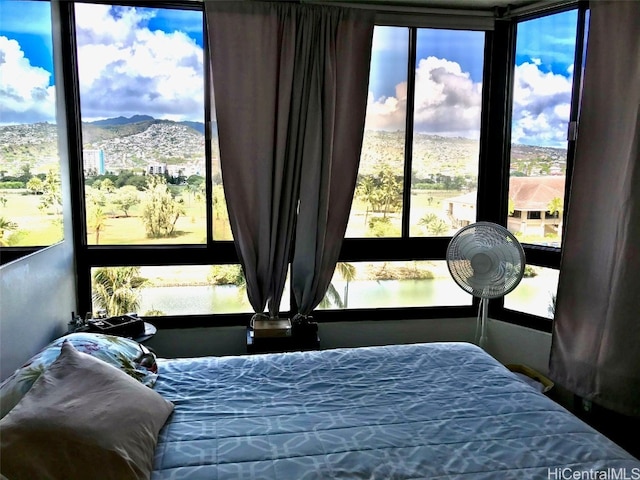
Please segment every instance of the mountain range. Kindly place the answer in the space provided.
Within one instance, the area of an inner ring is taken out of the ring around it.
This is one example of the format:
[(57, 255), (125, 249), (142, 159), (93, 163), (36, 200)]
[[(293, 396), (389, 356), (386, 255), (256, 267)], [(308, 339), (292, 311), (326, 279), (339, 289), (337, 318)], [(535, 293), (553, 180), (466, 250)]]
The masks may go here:
[[(116, 172), (123, 169), (144, 168), (154, 161), (171, 165), (204, 165), (205, 123), (185, 121), (179, 122), (154, 118), (147, 115), (135, 115), (129, 118), (121, 117), (82, 123), (83, 149), (88, 150), (103, 150), (106, 170)], [(47, 165), (57, 161), (57, 129), (54, 124), (37, 123), (0, 127), (0, 160), (3, 170), (12, 173), (19, 172), (23, 164), (28, 164), (34, 172), (40, 171)], [(437, 173), (448, 175), (477, 175), (478, 141), (473, 139), (444, 137), (430, 134), (415, 133), (413, 144), (413, 169), (416, 175), (423, 177)], [(360, 170), (362, 174), (375, 173), (381, 161), (402, 173), (405, 136), (404, 132), (366, 131), (364, 136)], [(563, 171), (566, 157), (566, 149), (523, 145), (512, 145), (512, 165), (533, 164), (537, 165), (534, 170), (552, 166)], [(218, 159), (217, 130), (214, 123), (214, 131), (212, 154), (214, 162)]]

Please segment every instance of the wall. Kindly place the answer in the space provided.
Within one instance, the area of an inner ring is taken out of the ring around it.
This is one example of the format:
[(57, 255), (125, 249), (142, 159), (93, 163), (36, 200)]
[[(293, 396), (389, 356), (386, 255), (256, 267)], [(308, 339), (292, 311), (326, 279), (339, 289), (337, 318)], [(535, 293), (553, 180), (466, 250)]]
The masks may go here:
[[(323, 323), (318, 326), (322, 349), (390, 344), (447, 341), (474, 342), (476, 318), (451, 318), (446, 319), (377, 321)], [(161, 357), (174, 357), (238, 355), (246, 353), (246, 330), (242, 327), (218, 327), (216, 328), (203, 328), (160, 330), (154, 338), (147, 343)], [(487, 351), (503, 363), (512, 363), (525, 364), (545, 374), (548, 372), (548, 363), (551, 341), (550, 334), (500, 321), (489, 319), (488, 330)]]
[[(322, 349), (373, 345), (443, 341), (472, 341), (475, 333), (475, 319), (461, 318), (446, 319), (377, 321), (326, 323), (319, 324), (319, 332)], [(246, 329), (242, 327), (218, 327), (212, 328), (177, 329), (159, 331), (154, 338), (147, 343), (160, 357), (182, 357), (212, 355), (237, 355), (246, 353)]]
[(75, 282), (73, 252), (70, 241), (65, 241), (8, 264), (0, 267), (0, 380), (4, 379), (29, 358), (53, 339), (65, 333), (72, 310), (76, 309)]
[[(63, 75), (56, 74), (56, 120), (58, 127), (58, 150), (59, 148), (64, 238), (62, 242), (0, 267), (0, 380), (4, 379), (50, 341), (66, 332), (67, 324), (77, 304), (76, 281), (74, 255), (68, 149), (65, 127), (66, 123), (63, 81)], [(56, 72), (61, 72), (60, 20), (56, 2), (52, 2), (52, 15), (54, 67)]]
[(489, 319), (487, 326), (487, 351), (504, 364), (512, 363), (528, 365), (543, 374), (548, 374), (548, 365), (551, 346), (551, 334), (497, 320)]

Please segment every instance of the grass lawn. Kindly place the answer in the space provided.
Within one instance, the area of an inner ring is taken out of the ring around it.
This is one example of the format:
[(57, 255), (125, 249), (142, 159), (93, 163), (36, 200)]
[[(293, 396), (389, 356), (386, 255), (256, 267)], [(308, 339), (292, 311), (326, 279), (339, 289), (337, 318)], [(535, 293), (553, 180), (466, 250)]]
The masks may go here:
[(5, 231), (4, 238), (9, 246), (44, 246), (56, 243), (63, 239), (62, 215), (49, 213), (38, 208), (41, 198), (40, 196), (25, 194), (24, 190), (2, 190), (2, 196), (7, 200), (5, 205), (0, 208), (0, 216), (16, 224), (17, 229)]
[[(443, 203), (444, 200), (458, 196), (466, 192), (447, 190), (414, 190), (411, 195), (410, 218), (410, 231), (412, 237), (429, 236), (426, 228), (418, 223), (426, 214), (434, 214), (449, 224)], [(366, 212), (366, 204), (359, 198), (355, 198), (352, 205), (346, 236), (352, 238), (360, 238), (372, 236), (367, 224), (373, 218), (383, 218), (383, 213)], [(402, 213), (398, 211), (385, 215), (390, 221), (393, 228), (394, 235), (387, 235), (399, 237), (401, 232)], [(453, 235), (454, 231), (450, 231), (443, 236)]]
[[(142, 206), (138, 204), (130, 209), (128, 217), (123, 216), (122, 212), (112, 211), (107, 213), (105, 224), (99, 232), (99, 245), (116, 245), (129, 244), (133, 245), (156, 244), (204, 244), (206, 240), (206, 216), (205, 207), (202, 202), (188, 202), (184, 201), (185, 213), (179, 217), (175, 225), (174, 236), (159, 238), (148, 238), (146, 233), (145, 224), (142, 217)], [(88, 244), (96, 245), (96, 233), (94, 228), (88, 228)]]

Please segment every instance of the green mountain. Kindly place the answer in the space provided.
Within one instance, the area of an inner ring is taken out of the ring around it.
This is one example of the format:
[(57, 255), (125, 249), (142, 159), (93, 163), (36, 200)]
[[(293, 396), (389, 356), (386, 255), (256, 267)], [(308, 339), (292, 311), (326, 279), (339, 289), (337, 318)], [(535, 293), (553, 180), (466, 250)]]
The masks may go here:
[[(82, 124), (83, 148), (87, 150), (103, 150), (106, 169), (115, 172), (126, 169), (147, 167), (151, 163), (158, 162), (173, 165), (199, 165), (204, 172), (205, 153), (204, 124), (197, 122), (176, 122), (139, 115), (128, 118), (121, 117)], [(18, 172), (26, 163), (36, 173), (49, 164), (57, 162), (57, 129), (54, 124), (38, 123), (0, 127), (0, 169), (12, 174)], [(433, 174), (452, 175), (473, 175), (477, 174), (478, 141), (459, 137), (454, 138), (416, 133), (413, 143), (413, 174), (420, 178), (426, 178)], [(387, 163), (401, 174), (403, 167), (405, 132), (367, 131), (364, 138), (360, 169), (361, 174), (375, 174), (379, 162)], [(566, 153), (564, 149), (523, 145), (512, 145), (512, 170), (517, 174), (535, 175), (548, 173), (552, 169), (564, 171)], [(217, 136), (213, 136), (211, 148), (215, 163), (218, 157)]]

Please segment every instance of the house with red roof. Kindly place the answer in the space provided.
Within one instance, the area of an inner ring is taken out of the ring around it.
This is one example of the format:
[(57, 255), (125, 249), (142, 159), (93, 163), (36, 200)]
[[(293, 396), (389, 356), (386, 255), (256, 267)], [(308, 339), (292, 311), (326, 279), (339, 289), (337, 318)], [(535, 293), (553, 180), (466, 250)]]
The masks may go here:
[[(507, 228), (513, 233), (520, 233), (524, 235), (537, 235), (541, 236), (558, 233), (562, 223), (562, 208), (564, 196), (565, 176), (539, 176), (537, 177), (511, 177), (509, 187), (509, 214)], [(476, 210), (477, 192), (473, 191), (466, 194), (448, 199), (443, 202), (446, 213), (452, 224), (456, 228), (461, 228), (476, 221)], [(558, 205), (557, 209), (553, 208), (554, 203)]]

